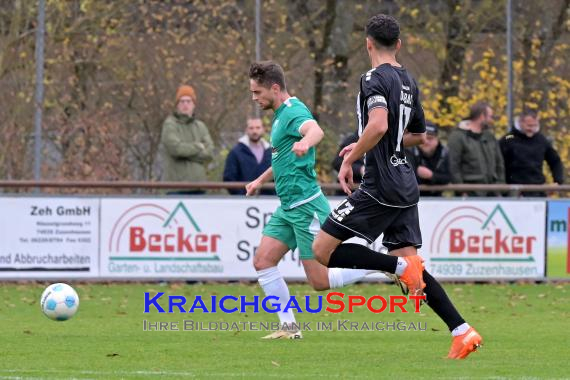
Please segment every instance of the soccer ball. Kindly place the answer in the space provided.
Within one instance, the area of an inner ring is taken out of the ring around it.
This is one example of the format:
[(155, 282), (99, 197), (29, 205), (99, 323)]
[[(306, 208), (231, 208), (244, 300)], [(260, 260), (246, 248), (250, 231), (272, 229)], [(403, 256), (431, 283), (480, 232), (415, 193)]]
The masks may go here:
[(75, 290), (70, 286), (64, 283), (56, 283), (47, 287), (44, 291), (41, 297), (41, 308), (44, 314), (50, 319), (58, 321), (64, 321), (73, 317), (77, 310), (79, 305), (79, 298)]

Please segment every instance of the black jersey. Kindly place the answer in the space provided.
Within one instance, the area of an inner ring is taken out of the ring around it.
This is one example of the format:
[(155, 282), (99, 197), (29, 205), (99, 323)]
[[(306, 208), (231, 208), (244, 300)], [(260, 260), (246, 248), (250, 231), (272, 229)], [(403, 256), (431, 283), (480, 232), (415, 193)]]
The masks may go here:
[(361, 76), (360, 89), (357, 100), (357, 113), (360, 136), (368, 123), (368, 114), (372, 109), (380, 107), (387, 109), (388, 113), (388, 128), (385, 134), (376, 146), (365, 154), (365, 171), (360, 188), (382, 204), (394, 207), (408, 207), (417, 203), (419, 199), (419, 191), (413, 167), (408, 162), (403, 144), (403, 136), (406, 129), (412, 133), (425, 133), (425, 122), (423, 109), (419, 100), (419, 91), (415, 81), (403, 67), (395, 67), (389, 64), (383, 64)]

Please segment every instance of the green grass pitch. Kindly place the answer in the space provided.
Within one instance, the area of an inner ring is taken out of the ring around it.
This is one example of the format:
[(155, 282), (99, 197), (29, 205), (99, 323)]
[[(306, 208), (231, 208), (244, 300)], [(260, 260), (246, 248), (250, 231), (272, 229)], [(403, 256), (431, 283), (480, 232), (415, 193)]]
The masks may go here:
[[(258, 286), (240, 284), (73, 284), (81, 299), (78, 314), (69, 322), (53, 322), (40, 312), (39, 299), (45, 284), (3, 284), (0, 288), (0, 379), (66, 379), (243, 378), (247, 379), (426, 378), (442, 379), (451, 378), (567, 378), (570, 331), (570, 284), (444, 285), (464, 317), (484, 336), (484, 348), (463, 361), (445, 360), (451, 338), (445, 326), (427, 306), (418, 314), (373, 314), (362, 307), (354, 313), (297, 314), (298, 322), (335, 321), (342, 318), (358, 322), (394, 321), (421, 322), (427, 325), (427, 331), (322, 332), (310, 331), (299, 341), (266, 341), (259, 339), (265, 332), (193, 332), (187, 331), (143, 332), (143, 321), (181, 321), (188, 319), (203, 321), (273, 321), (277, 316), (268, 314), (173, 314), (143, 313), (144, 291), (163, 291), (168, 295), (262, 295)], [(343, 289), (346, 294), (379, 295), (399, 294), (393, 285), (368, 283)], [(318, 295), (306, 285), (291, 285), (291, 293), (297, 295)]]

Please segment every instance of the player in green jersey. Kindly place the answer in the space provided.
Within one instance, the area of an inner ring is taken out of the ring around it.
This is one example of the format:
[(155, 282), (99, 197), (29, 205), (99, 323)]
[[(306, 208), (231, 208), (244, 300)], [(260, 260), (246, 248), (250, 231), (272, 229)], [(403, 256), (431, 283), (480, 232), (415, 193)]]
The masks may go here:
[(315, 170), (316, 146), (325, 135), (307, 107), (298, 99), (289, 95), (286, 87), (283, 69), (276, 63), (269, 61), (253, 63), (249, 70), (250, 86), (253, 99), (263, 110), (274, 110), (271, 135), (272, 155), (272, 166), (259, 177), (246, 186), (247, 196), (255, 194), (263, 183), (275, 178), (276, 191), (281, 203), (263, 230), (263, 236), (254, 258), (254, 266), (258, 274), (258, 280), (266, 295), (278, 297), (281, 311), (277, 313), (280, 319), (282, 329), (264, 337), (268, 339), (298, 339), (302, 337), (301, 332), (289, 326), (296, 324), (293, 311), (284, 312), (283, 308), (289, 300), (289, 290), (277, 267), (278, 263), (289, 250), (299, 248), (300, 257), (309, 282), (315, 290), (324, 290), (344, 286), (355, 282), (375, 271), (333, 268), (329, 269), (315, 261), (312, 250), (312, 241), (330, 212), (329, 204), (318, 185)]

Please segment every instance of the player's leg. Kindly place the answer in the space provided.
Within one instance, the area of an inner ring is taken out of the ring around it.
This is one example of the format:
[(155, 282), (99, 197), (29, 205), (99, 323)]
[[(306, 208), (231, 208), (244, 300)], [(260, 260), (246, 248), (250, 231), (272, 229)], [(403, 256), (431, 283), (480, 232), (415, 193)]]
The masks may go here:
[[(454, 337), (449, 355), (450, 358), (465, 358), (468, 354), (472, 352), (480, 345), (482, 340), (479, 334), (466, 323), (449, 298), (440, 283), (425, 270), (423, 273), (423, 280), (425, 283), (424, 293), (426, 294), (426, 303), (447, 325)], [(391, 255), (400, 257), (416, 255), (417, 248), (421, 247), (421, 234), (419, 223), (418, 209), (415, 205), (414, 207), (402, 210), (400, 217), (386, 230), (383, 239), (383, 243), (388, 249)]]
[[(424, 292), (426, 296), (426, 302), (431, 309), (447, 324), (448, 328), (452, 331), (460, 326), (464, 324), (468, 326), (463, 319), (450, 300), (439, 282), (432, 277), (428, 272), (424, 270), (423, 277), (425, 284)], [(407, 247), (390, 251), (390, 255), (401, 257), (412, 256), (416, 254), (416, 247)]]
[(313, 259), (303, 259), (302, 262), (307, 279), (309, 283), (314, 290), (320, 291), (327, 290), (331, 288), (328, 273), (328, 268)]
[(426, 302), (431, 309), (446, 323), (452, 335), (452, 344), (447, 358), (454, 359), (464, 359), (471, 353), (477, 350), (482, 344), (482, 338), (473, 327), (468, 324), (459, 313), (441, 285), (433, 276), (424, 270), (424, 280), (426, 284), (424, 291), (426, 295)]
[[(292, 310), (284, 311), (284, 307), (289, 300), (290, 296), (289, 290), (277, 266), (279, 262), (286, 252), (295, 248), (295, 242), (292, 228), (287, 224), (282, 215), (282, 209), (278, 208), (263, 231), (263, 236), (254, 258), (254, 266), (258, 275), (258, 281), (266, 296), (274, 296), (279, 299), (280, 311), (277, 312), (281, 326), (294, 324), (296, 321)], [(268, 339), (295, 339), (301, 337), (300, 332), (293, 331), (289, 329), (277, 331), (263, 338)]]
[(290, 249), (287, 244), (279, 239), (274, 238), (263, 234), (260, 244), (255, 253), (253, 261), (254, 268), (258, 271), (265, 270), (277, 266), (279, 262)]
[(313, 255), (312, 246), (315, 236), (320, 230), (321, 225), (326, 219), (330, 212), (330, 207), (328, 201), (324, 195), (321, 196), (310, 202), (288, 212), (288, 217), (294, 229), (296, 241), (299, 252), (309, 284), (316, 290), (326, 290), (332, 288), (339, 288), (357, 282), (374, 271), (363, 269), (327, 268), (315, 260)]
[(320, 291), (337, 288), (341, 288), (355, 283), (360, 281), (370, 274), (377, 273), (377, 271), (361, 269), (331, 268), (326, 267), (314, 259), (307, 260), (301, 260), (309, 283), (315, 290)]
[(407, 285), (414, 296), (422, 294), (422, 269), (420, 256), (400, 258), (380, 253), (360, 244), (347, 243), (339, 244), (354, 236), (362, 237), (371, 244), (398, 216), (401, 209), (382, 206), (366, 194), (357, 190), (337, 207), (329, 216), (323, 225), (313, 244), (313, 251), (317, 260), (330, 268), (366, 269), (398, 274), (409, 273), (404, 277), (411, 281)]
[(454, 359), (464, 359), (471, 353), (477, 350), (482, 344), (482, 338), (463, 318), (456, 308), (439, 282), (428, 272), (424, 270), (424, 281), (426, 284), (424, 291), (426, 295), (426, 302), (431, 309), (445, 322), (452, 334), (452, 344), (447, 358)]

